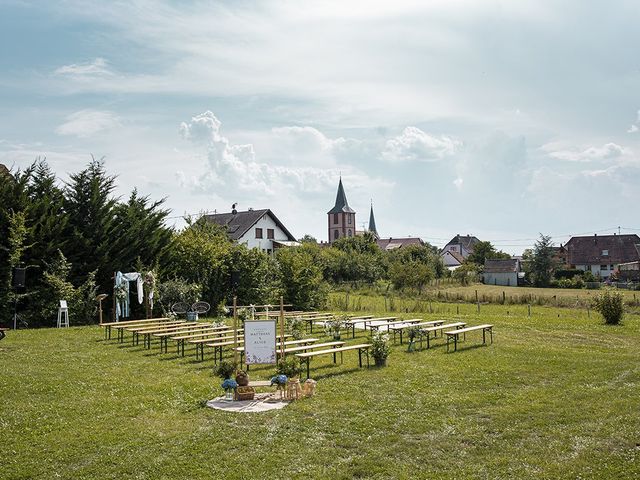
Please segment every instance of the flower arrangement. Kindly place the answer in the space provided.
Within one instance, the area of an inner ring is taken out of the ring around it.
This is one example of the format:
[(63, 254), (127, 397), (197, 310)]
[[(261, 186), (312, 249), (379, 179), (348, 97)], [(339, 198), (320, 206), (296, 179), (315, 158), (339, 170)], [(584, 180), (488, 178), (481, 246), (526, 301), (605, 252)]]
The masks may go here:
[(288, 378), (287, 376), (283, 374), (279, 374), (271, 378), (271, 383), (272, 387), (274, 385), (278, 386), (278, 388), (282, 388), (283, 387), (287, 384)]
[(126, 284), (122, 283), (121, 285), (115, 287), (114, 292), (115, 298), (119, 301), (123, 301), (127, 298), (128, 294), (128, 289)]
[(298, 377), (302, 373), (303, 369), (299, 360), (299, 359), (293, 356), (290, 356), (278, 362), (276, 368), (276, 374), (291, 378)]
[(218, 376), (224, 380), (226, 379), (230, 379), (233, 374), (235, 373), (236, 369), (235, 365), (231, 362), (227, 361), (221, 361), (214, 369), (214, 374)]
[(389, 342), (389, 334), (384, 332), (376, 331), (372, 333), (370, 342), (372, 346), (371, 347), (371, 353), (375, 360), (377, 366), (382, 366), (386, 364), (386, 360), (389, 355), (391, 350)]
[(347, 326), (348, 316), (334, 316), (325, 322), (325, 331), (327, 335), (332, 336), (336, 339), (340, 339), (341, 330)]
[(230, 378), (228, 378), (223, 381), (221, 385), (224, 390), (226, 391), (230, 390), (234, 390), (238, 387), (238, 383), (234, 380)]
[(301, 339), (303, 337), (304, 329), (304, 325), (305, 321), (299, 317), (286, 318), (287, 325), (294, 339), (297, 340)]
[(155, 291), (156, 283), (156, 279), (155, 275), (153, 271), (148, 271), (145, 276), (144, 279), (144, 284), (147, 288), (149, 292), (151, 292)]
[(421, 327), (416, 326), (412, 326), (407, 329), (408, 339), (409, 337), (408, 351), (410, 352), (414, 351), (415, 346), (415, 342), (423, 337), (425, 333)]

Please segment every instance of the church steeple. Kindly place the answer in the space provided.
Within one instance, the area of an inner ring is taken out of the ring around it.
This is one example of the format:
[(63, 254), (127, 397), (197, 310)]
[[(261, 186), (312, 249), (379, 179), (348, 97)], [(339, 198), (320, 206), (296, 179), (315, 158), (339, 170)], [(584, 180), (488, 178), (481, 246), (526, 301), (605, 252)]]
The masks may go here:
[(355, 211), (349, 207), (344, 189), (342, 182), (341, 177), (340, 177), (336, 199), (334, 207), (328, 212), (329, 214), (340, 213), (355, 213)]
[(336, 199), (334, 207), (328, 213), (328, 239), (331, 244), (340, 238), (347, 237), (354, 237), (356, 230), (355, 211), (348, 204), (344, 188), (340, 177)]
[(368, 231), (374, 234), (375, 238), (378, 239), (379, 235), (377, 231), (375, 220), (373, 209), (373, 205), (371, 201), (370, 217), (369, 220)]

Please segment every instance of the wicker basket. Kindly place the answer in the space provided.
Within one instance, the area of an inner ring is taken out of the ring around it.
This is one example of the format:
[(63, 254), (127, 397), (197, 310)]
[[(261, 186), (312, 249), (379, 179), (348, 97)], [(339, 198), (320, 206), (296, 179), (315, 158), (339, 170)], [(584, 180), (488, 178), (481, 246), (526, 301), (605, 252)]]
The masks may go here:
[(255, 390), (253, 387), (245, 386), (239, 386), (236, 388), (235, 399), (241, 401), (249, 400), (253, 400), (255, 396)]

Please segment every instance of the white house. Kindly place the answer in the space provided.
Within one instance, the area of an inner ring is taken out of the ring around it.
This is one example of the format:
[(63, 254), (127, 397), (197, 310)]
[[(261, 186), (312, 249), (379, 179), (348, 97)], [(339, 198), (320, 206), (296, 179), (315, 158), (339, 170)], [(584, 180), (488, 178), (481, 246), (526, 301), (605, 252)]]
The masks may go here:
[(483, 283), (490, 285), (513, 286), (518, 286), (518, 274), (520, 270), (520, 264), (518, 259), (512, 259), (489, 259), (485, 260), (483, 278)]
[(440, 254), (442, 258), (444, 265), (450, 269), (454, 269), (461, 265), (468, 256), (474, 251), (474, 246), (481, 241), (474, 236), (469, 235), (463, 236), (458, 234), (444, 246)]
[(204, 215), (206, 220), (226, 228), (229, 238), (239, 244), (244, 244), (250, 249), (257, 248), (267, 253), (272, 253), (276, 248), (299, 245), (295, 238), (270, 209), (238, 211), (234, 208), (231, 213)]

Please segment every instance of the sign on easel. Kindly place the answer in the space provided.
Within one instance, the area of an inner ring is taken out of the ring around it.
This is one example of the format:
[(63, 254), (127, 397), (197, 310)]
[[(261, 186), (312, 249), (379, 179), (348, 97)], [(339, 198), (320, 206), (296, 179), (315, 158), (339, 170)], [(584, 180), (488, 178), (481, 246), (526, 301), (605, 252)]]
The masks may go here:
[(245, 360), (247, 365), (256, 364), (276, 364), (276, 320), (254, 320), (245, 322), (244, 329)]

